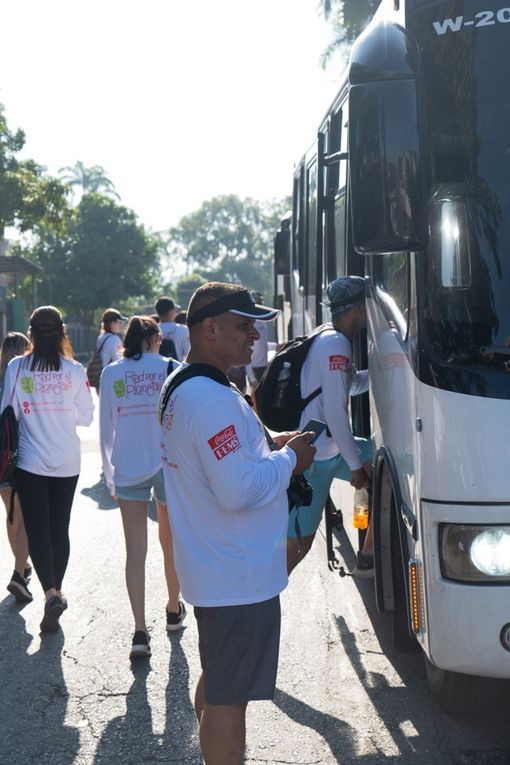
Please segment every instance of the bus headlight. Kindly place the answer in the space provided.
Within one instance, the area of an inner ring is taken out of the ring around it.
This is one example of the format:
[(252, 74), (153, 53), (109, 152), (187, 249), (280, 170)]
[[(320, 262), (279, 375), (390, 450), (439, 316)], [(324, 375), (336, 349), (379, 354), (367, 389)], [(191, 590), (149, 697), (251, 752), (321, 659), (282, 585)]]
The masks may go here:
[(443, 524), (440, 528), (439, 542), (440, 546), (441, 568), (443, 577), (459, 581), (492, 583), (510, 582), (510, 526)]

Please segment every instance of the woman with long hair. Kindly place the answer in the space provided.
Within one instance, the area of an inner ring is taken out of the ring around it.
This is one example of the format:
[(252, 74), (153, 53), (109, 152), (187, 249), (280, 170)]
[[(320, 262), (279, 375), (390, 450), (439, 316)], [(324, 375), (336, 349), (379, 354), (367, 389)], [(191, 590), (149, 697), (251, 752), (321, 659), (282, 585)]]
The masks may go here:
[[(16, 492), (13, 497), (13, 488), (10, 482), (5, 482), (0, 485), (0, 494), (6, 509), (6, 524), (8, 541), (14, 556), (14, 570), (7, 589), (20, 603), (29, 602), (33, 599), (28, 587), (28, 583), (31, 573), (31, 566), (27, 565), (28, 555), (28, 543), (18, 498)], [(0, 352), (0, 394), (3, 389), (6, 370), (9, 361), (14, 357), (23, 355), (29, 344), (29, 339), (21, 332), (9, 332), (3, 340)], [(13, 501), (13, 513), (10, 518), (11, 502)]]
[(80, 468), (80, 442), (76, 430), (77, 425), (89, 426), (93, 417), (93, 404), (87, 379), (82, 365), (73, 360), (72, 350), (60, 312), (54, 306), (43, 306), (34, 310), (30, 318), (29, 331), (30, 345), (26, 354), (11, 361), (7, 368), (1, 409), (11, 402), (19, 422), (19, 451), (13, 481), (19, 496), (32, 562), (45, 594), (46, 602), (40, 627), (43, 632), (58, 629), (60, 616), (67, 607), (67, 601), (62, 592), (62, 584), (69, 557), (70, 547), (68, 530), (72, 505)]
[(123, 358), (105, 367), (102, 372), (100, 386), (100, 440), (104, 475), (109, 489), (120, 505), (126, 545), (126, 584), (136, 627), (132, 638), (131, 658), (151, 655), (150, 640), (145, 621), (145, 563), (147, 551), (147, 512), (152, 490), (155, 497), (159, 528), (159, 538), (163, 553), (168, 596), (166, 611), (166, 627), (169, 632), (180, 629), (186, 613), (184, 605), (179, 599), (180, 588), (173, 562), (172, 536), (167, 512), (161, 461), (160, 434), (157, 412), (160, 389), (168, 374), (169, 360), (158, 354), (162, 337), (157, 321), (148, 316), (132, 316), (123, 343)]

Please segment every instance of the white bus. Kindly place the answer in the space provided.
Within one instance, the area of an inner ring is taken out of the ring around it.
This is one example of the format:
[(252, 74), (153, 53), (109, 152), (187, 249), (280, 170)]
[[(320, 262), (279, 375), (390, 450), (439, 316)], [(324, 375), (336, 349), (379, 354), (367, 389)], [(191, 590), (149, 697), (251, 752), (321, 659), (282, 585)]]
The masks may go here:
[[(290, 306), (289, 332), (298, 336), (330, 318), (322, 304), (329, 281), (347, 273), (367, 276), (368, 360), (371, 375), (370, 414), (367, 400), (354, 405), (355, 433), (374, 436), (373, 518), (375, 539), (376, 597), (379, 610), (392, 612), (394, 644), (401, 649), (423, 649), (430, 690), (448, 710), (459, 710), (502, 685), (493, 679), (510, 678), (510, 77), (510, 7), (505, 2), (460, 0), (383, 0), (371, 23), (354, 44), (339, 92), (319, 126), (317, 139), (295, 169), (292, 218), (276, 238), (276, 285), (280, 305)], [(363, 343), (356, 350), (358, 367), (363, 367)]]

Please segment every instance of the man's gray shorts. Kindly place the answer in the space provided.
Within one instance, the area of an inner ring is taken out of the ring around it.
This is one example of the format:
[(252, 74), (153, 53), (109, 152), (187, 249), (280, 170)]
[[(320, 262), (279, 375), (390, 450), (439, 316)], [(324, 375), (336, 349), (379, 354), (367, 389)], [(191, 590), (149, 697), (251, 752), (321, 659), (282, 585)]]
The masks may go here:
[(204, 679), (205, 702), (212, 705), (235, 705), (244, 704), (252, 700), (272, 699), (274, 696), (278, 661), (281, 617), (279, 595), (269, 600), (254, 604), (216, 607), (195, 607), (194, 611), (198, 626), (200, 656)]

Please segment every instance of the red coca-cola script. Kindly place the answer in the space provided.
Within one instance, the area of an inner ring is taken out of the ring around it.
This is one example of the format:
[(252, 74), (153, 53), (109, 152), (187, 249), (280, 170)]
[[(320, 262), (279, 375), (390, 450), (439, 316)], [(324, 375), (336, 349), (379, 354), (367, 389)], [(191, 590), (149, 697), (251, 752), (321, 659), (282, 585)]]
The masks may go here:
[(239, 440), (234, 425), (230, 425), (219, 432), (209, 439), (208, 438), (208, 443), (214, 454), (217, 460), (220, 460), (237, 450), (240, 446)]
[(330, 371), (347, 371), (349, 364), (349, 358), (345, 356), (341, 355), (330, 355), (329, 358), (329, 367)]

